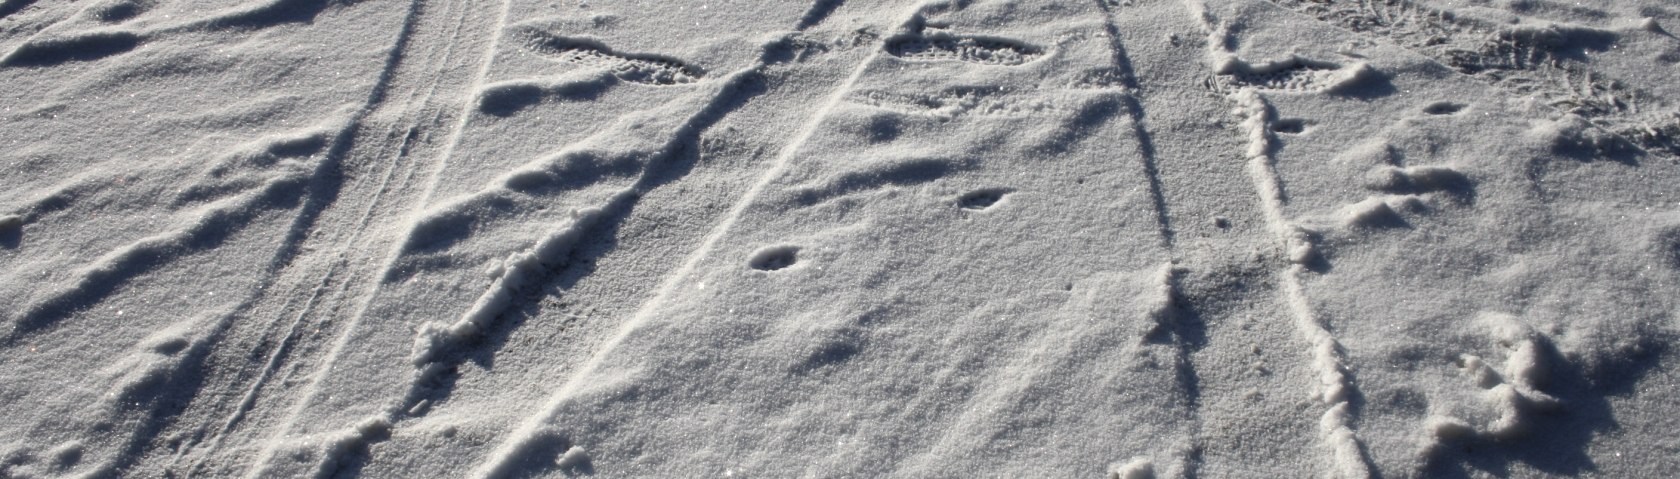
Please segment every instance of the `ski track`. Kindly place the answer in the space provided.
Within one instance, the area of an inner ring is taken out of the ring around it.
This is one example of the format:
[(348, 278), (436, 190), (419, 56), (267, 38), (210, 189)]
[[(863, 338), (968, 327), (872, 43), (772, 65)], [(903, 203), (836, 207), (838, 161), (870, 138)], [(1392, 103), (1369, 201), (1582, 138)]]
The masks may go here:
[(1344, 2), (1320, 3), (1297, 0), (1267, 0), (1274, 5), (1361, 36), (1385, 41), (1433, 60), (1457, 72), (1518, 95), (1539, 94), (1558, 111), (1579, 116), (1617, 136), (1629, 145), (1594, 145), (1612, 152), (1631, 146), (1674, 159), (1680, 157), (1680, 110), (1647, 92), (1592, 69), (1572, 55), (1550, 50), (1544, 44), (1551, 39), (1574, 35), (1616, 38), (1614, 32), (1577, 27), (1519, 28), (1463, 17), (1408, 0), (1360, 0)]
[[(1304, 290), (1302, 278), (1310, 273), (1308, 265), (1319, 258), (1307, 233), (1289, 220), (1283, 208), (1287, 200), (1273, 163), (1273, 154), (1277, 147), (1272, 131), (1275, 114), (1256, 86), (1244, 86), (1229, 94), (1228, 98), (1244, 119), (1239, 130), (1248, 137), (1248, 145), (1244, 156), (1268, 226), (1282, 246), (1290, 264), (1278, 275), (1283, 286), (1284, 298), (1298, 331), (1309, 344), (1310, 366), (1317, 376), (1322, 389), (1315, 396), (1326, 407), (1319, 420), (1320, 441), (1331, 455), (1326, 466), (1334, 477), (1351, 478), (1373, 477), (1374, 468), (1353, 428), (1354, 412), (1350, 400), (1358, 395), (1339, 343), (1329, 329), (1327, 321), (1314, 310)], [(1223, 47), (1229, 34), (1226, 25), (1216, 18), (1200, 0), (1185, 0), (1186, 7), (1201, 23), (1206, 32), (1210, 59), (1216, 72), (1222, 72), (1234, 64), (1243, 63)], [(1342, 77), (1348, 81), (1358, 79), (1357, 75)]]

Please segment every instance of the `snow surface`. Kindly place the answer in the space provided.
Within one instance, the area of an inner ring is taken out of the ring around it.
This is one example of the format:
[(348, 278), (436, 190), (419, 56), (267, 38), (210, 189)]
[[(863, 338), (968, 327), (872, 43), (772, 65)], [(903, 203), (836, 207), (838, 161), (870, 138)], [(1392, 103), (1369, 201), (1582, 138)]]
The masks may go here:
[(1671, 477), (1680, 475), (1680, 391), (1673, 349), (1680, 329), (1680, 17), (1672, 1), (1446, 0), (701, 0), (0, 0), (0, 477)]

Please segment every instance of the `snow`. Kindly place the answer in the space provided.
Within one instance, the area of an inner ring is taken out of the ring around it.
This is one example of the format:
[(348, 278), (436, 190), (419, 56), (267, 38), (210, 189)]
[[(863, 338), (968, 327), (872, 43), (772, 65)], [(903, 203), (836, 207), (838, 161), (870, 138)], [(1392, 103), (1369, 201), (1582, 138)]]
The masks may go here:
[(1680, 474), (1672, 348), (1680, 331), (1680, 109), (1678, 8), (1664, 2), (1189, 0), (819, 0), (792, 2), (269, 0), (0, 0), (0, 434), (0, 477), (1226, 477), (1664, 477)]

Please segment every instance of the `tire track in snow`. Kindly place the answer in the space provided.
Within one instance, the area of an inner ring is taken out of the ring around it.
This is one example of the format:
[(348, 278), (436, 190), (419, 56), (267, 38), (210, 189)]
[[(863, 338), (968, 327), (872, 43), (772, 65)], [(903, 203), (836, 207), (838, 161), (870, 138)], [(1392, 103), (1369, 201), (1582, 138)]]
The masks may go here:
[[(51, 324), (101, 300), (131, 280), (182, 257), (218, 246), (227, 235), (242, 229), (267, 210), (284, 207), (294, 197), (305, 200), (299, 220), (295, 221), (288, 237), (300, 241), (318, 213), (336, 198), (337, 185), (325, 185), (340, 168), (353, 134), (388, 85), (392, 57), (365, 105), (346, 114), (346, 120), (307, 132), (300, 138), (274, 138), (268, 150), (274, 151), (291, 142), (309, 145), (303, 156), (322, 155), (305, 170), (288, 171), (235, 198), (221, 200), (190, 214), (174, 228), (130, 243), (107, 253), (77, 271), (71, 285), (30, 301), (11, 317), (0, 343), (10, 343), (24, 335)], [(329, 2), (318, 0), (271, 0), (257, 5), (230, 9), (180, 26), (160, 29), (153, 33), (235, 27), (259, 29), (312, 18), (329, 8)], [(118, 31), (94, 30), (39, 41), (35, 40), (47, 32), (43, 29), (0, 58), (0, 65), (27, 63), (38, 57), (49, 60), (78, 57), (85, 51), (101, 51), (113, 39), (126, 35)], [(65, 19), (87, 16), (98, 4), (76, 10)], [(296, 254), (282, 251), (282, 257)]]
[[(759, 65), (721, 79), (711, 100), (658, 147), (628, 155), (643, 160), (641, 175), (634, 184), (619, 190), (596, 207), (576, 211), (570, 222), (560, 225), (529, 249), (506, 260), (501, 275), (455, 324), (423, 324), (417, 338), (414, 375), (408, 381), (408, 392), (370, 417), (363, 418), (345, 430), (331, 434), (324, 456), (314, 467), (314, 475), (333, 475), (342, 467), (356, 467), (348, 455), (364, 454), (369, 443), (386, 439), (389, 429), (407, 415), (417, 415), (416, 399), (429, 392), (428, 383), (437, 374), (466, 356), (453, 354), (488, 327), (531, 288), (541, 285), (562, 263), (580, 238), (601, 227), (600, 222), (621, 220), (645, 193), (669, 181), (671, 164), (697, 142), (700, 134), (756, 92), (743, 92), (761, 82), (759, 70), (767, 60), (761, 59)], [(486, 189), (423, 214), (414, 224), (410, 239), (428, 236), (425, 232), (458, 219), (477, 199), (502, 198), (525, 203), (542, 199), (543, 183), (571, 180), (553, 170), (582, 152), (569, 150), (534, 162), (496, 180)], [(377, 284), (359, 300), (356, 311), (314, 377), (285, 421), (292, 425), (276, 431), (252, 475), (275, 473), (266, 469), (285, 442), (281, 436), (289, 436), (312, 398), (318, 395), (326, 372), (342, 357), (351, 334), (368, 313)], [(395, 271), (394, 265), (413, 245), (406, 243), (395, 248), (379, 271)], [(457, 146), (461, 130), (457, 128), (445, 148)], [(791, 46), (783, 43), (768, 46), (776, 51)], [(468, 104), (463, 114), (469, 114), (473, 105)], [(435, 175), (429, 188), (437, 183)], [(592, 138), (578, 144), (590, 144)]]
[[(330, 370), (362, 319), (359, 313), (391, 262), (387, 257), (363, 254), (393, 250), (396, 240), (382, 235), (361, 235), (376, 220), (388, 228), (403, 224), (411, 205), (422, 203), (436, 186), (436, 174), (449, 159), (471, 114), (473, 94), (483, 82), (506, 24), (508, 2), (504, 1), (488, 26), (483, 55), (455, 59), (454, 50), (472, 20), (485, 20), (466, 12), (471, 2), (445, 3), (448, 10), (432, 13), (428, 2), (414, 0), (411, 14), (385, 75), (399, 84), (407, 101), (385, 102), (384, 93), (369, 105), (371, 141), (356, 154), (365, 168), (385, 167), (378, 183), (367, 183), (351, 189), (349, 196), (357, 202), (340, 209), (350, 235), (299, 276), (314, 276), (314, 290), (281, 335), (283, 342), (301, 337), (309, 316), (319, 316), (315, 324), (325, 326), (308, 337), (309, 349), (328, 348), (316, 355), (315, 364), (302, 388), (283, 399), (291, 405), (275, 405), (285, 413), (277, 419), (246, 474), (250, 477), (262, 476), (280, 441), (294, 426), (299, 412), (316, 393), (319, 380)], [(276, 350), (262, 371), (265, 379), (284, 365), (298, 370), (309, 356), (287, 361), (288, 351)], [(257, 405), (243, 402), (223, 427), (229, 430)], [(477, 62), (468, 79), (450, 77), (457, 63)], [(428, 170), (433, 176), (421, 185), (410, 185), (415, 170)], [(442, 146), (431, 147), (428, 141), (436, 128), (444, 129)], [(352, 310), (347, 321), (329, 321), (346, 307)], [(346, 448), (360, 442), (352, 436), (331, 447)], [(254, 383), (245, 396), (256, 397), (263, 385)], [(331, 296), (322, 301), (320, 291), (339, 284)], [(414, 65), (406, 61), (411, 54), (422, 57)], [(383, 429), (375, 425), (365, 425), (364, 433)], [(450, 89), (439, 97), (439, 87)]]
[[(105, 255), (80, 274), (75, 286), (28, 309), (37, 323), (69, 313), (77, 303), (92, 303), (133, 277), (145, 274), (176, 259), (219, 246), (221, 238), (242, 229), (270, 210), (298, 209), (283, 235), (285, 239), (262, 270), (257, 285), (271, 285), (297, 268), (298, 258), (320, 239), (309, 237), (320, 219), (333, 217), (346, 162), (356, 157), (358, 129), (366, 127), (363, 121), (383, 102), (392, 82), (392, 72), (412, 31), (414, 8), (410, 10), (395, 44), (386, 55), (385, 68), (359, 107), (347, 108), (345, 118), (322, 124), (301, 134), (274, 136), (251, 144), (250, 151), (236, 151), (233, 155), (305, 156), (317, 161), (292, 167), (243, 194), (217, 201), (192, 213), (197, 217), (182, 227), (143, 239)], [(297, 296), (265, 294), (264, 286), (257, 286), (228, 310), (179, 322), (173, 326), (193, 343), (192, 353), (168, 361), (177, 365), (148, 372), (147, 381), (180, 382), (179, 375), (189, 373), (211, 376), (214, 372), (199, 373), (211, 353), (242, 355), (247, 348), (222, 342), (253, 327), (237, 320), (268, 298)], [(129, 470), (147, 453), (147, 446), (184, 414), (179, 411), (165, 413), (155, 405), (136, 420), (122, 421), (137, 431), (152, 431), (132, 437), (105, 468), (112, 470)], [(195, 380), (186, 380), (195, 387), (165, 393), (177, 404), (184, 404), (212, 389)], [(210, 401), (213, 410), (219, 401)]]
[[(539, 411), (511, 434), (474, 473), (474, 477), (491, 478), (505, 477), (543, 434), (543, 426), (601, 363), (630, 333), (641, 326), (693, 273), (698, 263), (706, 257), (751, 204), (765, 192), (768, 185), (785, 171), (791, 161), (836, 106), (843, 102), (861, 76), (886, 51), (879, 46), (871, 51), (828, 96), (822, 104), (778, 153), (767, 170), (746, 191), (717, 224), (702, 239), (700, 244), (676, 269), (666, 276), (654, 294), (575, 371), (566, 382), (554, 391)], [(912, 9), (912, 18), (929, 7), (926, 3)]]
[[(243, 326), (237, 338), (240, 344), (220, 346), (229, 355), (244, 355), (243, 349), (251, 349), (251, 356), (264, 357), (256, 371), (230, 375), (253, 379), (237, 380), (226, 388), (243, 391), (231, 408), (202, 415), (221, 419), (216, 423), (201, 426), (210, 436), (195, 448), (184, 448), (171, 460), (191, 459), (187, 471), (200, 472), (258, 404), (258, 398), (275, 395), (265, 389), (284, 366), (306, 363), (323, 330), (332, 331), (331, 316), (360, 279), (377, 278), (376, 263), (360, 253), (391, 241), (381, 235), (367, 233), (400, 221), (408, 200), (416, 197), (410, 184), (413, 170), (438, 159), (426, 145), (433, 127), (448, 123), (438, 109), (453, 98), (437, 99), (440, 86), (448, 87), (454, 40), (468, 17), (447, 15), (450, 5), (414, 1), (408, 7), (407, 16), (387, 60), (387, 64), (336, 157), (342, 158), (329, 177), (336, 180), (319, 184), (308, 200), (312, 204), (293, 226), (284, 268), (273, 281), (269, 294), (238, 309), (244, 314), (272, 319), (259, 325)], [(343, 184), (343, 177), (356, 178), (349, 185)], [(316, 229), (318, 223), (335, 227)]]
[[(1275, 115), (1256, 87), (1246, 85), (1226, 97), (1236, 105), (1243, 119), (1240, 129), (1248, 138), (1248, 147), (1244, 154), (1268, 227), (1285, 249), (1290, 264), (1278, 275), (1284, 290), (1284, 299), (1290, 310), (1297, 330), (1310, 345), (1310, 367), (1318, 377), (1321, 388), (1315, 396), (1327, 408), (1319, 418), (1320, 441), (1331, 455), (1327, 465), (1332, 475), (1345, 478), (1373, 477), (1374, 470), (1352, 426), (1351, 398), (1358, 394), (1344, 360), (1340, 345), (1327, 326), (1327, 321), (1314, 311), (1304, 291), (1302, 278), (1310, 273), (1307, 264), (1319, 259), (1308, 234), (1289, 220), (1283, 209), (1286, 201), (1274, 164), (1273, 152), (1276, 147), (1272, 129)], [(1206, 30), (1210, 60), (1219, 68), (1240, 62), (1223, 47), (1229, 34), (1226, 25), (1211, 14), (1200, 0), (1185, 0), (1185, 5)]]

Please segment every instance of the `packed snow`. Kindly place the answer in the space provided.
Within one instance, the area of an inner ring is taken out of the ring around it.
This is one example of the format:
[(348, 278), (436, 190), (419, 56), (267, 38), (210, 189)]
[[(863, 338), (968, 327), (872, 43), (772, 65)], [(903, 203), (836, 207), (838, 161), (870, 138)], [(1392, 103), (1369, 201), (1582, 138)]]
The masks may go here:
[(0, 477), (1164, 477), (1680, 477), (1680, 374), (1680, 80), (1680, 6), (1669, 0), (683, 0), (0, 0)]

